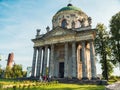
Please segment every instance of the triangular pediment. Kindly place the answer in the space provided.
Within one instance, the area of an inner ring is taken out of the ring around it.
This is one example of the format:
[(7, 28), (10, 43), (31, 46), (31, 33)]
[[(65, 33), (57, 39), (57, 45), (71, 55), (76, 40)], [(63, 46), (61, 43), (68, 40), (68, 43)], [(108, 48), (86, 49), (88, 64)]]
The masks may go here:
[(50, 31), (43, 36), (43, 38), (49, 38), (57, 36), (55, 37), (59, 36), (57, 37), (62, 36), (73, 34), (74, 34), (77, 32), (70, 29), (64, 29), (60, 27), (58, 27)]

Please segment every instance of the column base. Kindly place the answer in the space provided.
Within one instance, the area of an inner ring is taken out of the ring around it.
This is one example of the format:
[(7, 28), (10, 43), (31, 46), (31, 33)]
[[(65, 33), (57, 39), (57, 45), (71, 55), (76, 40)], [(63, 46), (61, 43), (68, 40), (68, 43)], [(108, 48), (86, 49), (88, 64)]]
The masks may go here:
[(72, 77), (72, 79), (78, 79), (76, 77)]
[(31, 76), (30, 78), (37, 78), (35, 76)]
[(91, 80), (98, 80), (100, 79), (96, 77), (92, 77)]
[(83, 77), (82, 80), (89, 80), (88, 77)]

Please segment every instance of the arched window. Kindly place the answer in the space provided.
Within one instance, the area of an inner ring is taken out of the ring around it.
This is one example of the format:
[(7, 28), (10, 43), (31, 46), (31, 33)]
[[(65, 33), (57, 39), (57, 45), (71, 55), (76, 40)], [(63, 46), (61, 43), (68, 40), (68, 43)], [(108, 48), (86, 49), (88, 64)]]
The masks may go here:
[(75, 22), (73, 20), (72, 24), (72, 28), (75, 28)]
[(81, 27), (81, 23), (79, 19), (76, 24), (76, 27), (79, 28)]
[(82, 55), (83, 51), (82, 53), (82, 47), (80, 50), (80, 62), (82, 62)]
[(64, 19), (61, 24), (62, 28), (66, 28), (67, 26), (67, 21)]

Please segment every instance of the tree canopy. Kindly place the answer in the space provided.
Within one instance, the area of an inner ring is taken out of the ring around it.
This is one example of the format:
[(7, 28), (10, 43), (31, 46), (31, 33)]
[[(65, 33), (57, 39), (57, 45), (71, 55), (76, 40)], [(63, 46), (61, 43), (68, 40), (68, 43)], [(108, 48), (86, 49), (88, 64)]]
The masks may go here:
[(23, 71), (22, 70), (22, 65), (18, 65), (16, 64), (12, 66), (14, 67), (10, 68), (8, 65), (6, 68), (4, 75), (5, 78), (19, 78), (25, 76), (27, 74)]
[(106, 30), (106, 26), (105, 28), (104, 24), (98, 24), (96, 27), (97, 31), (96, 32), (95, 47), (96, 53), (99, 57), (101, 65), (102, 73), (103, 77), (107, 80), (108, 80), (108, 76), (110, 76), (113, 71), (113, 67), (111, 61), (110, 63), (111, 50), (109, 46), (110, 46), (109, 39), (109, 35), (107, 31)]
[(110, 22), (110, 26), (111, 40), (112, 51), (113, 59), (112, 57), (113, 62), (117, 63), (118, 61), (120, 64), (120, 12), (117, 13), (113, 16), (112, 17)]

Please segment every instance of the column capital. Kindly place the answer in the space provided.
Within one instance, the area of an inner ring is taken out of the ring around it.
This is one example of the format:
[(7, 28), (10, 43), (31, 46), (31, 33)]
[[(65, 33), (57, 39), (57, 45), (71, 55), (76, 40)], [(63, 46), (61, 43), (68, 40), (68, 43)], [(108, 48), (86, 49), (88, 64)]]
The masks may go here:
[(88, 42), (93, 42), (94, 40), (93, 39), (89, 39)]
[(42, 49), (44, 47), (41, 46), (39, 47), (38, 48), (38, 49)]
[(85, 41), (82, 41), (81, 43), (82, 47), (85, 47)]
[(33, 47), (33, 49), (37, 49), (37, 47)]

